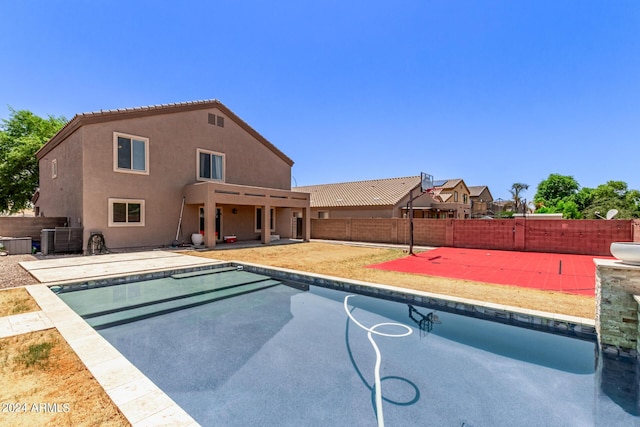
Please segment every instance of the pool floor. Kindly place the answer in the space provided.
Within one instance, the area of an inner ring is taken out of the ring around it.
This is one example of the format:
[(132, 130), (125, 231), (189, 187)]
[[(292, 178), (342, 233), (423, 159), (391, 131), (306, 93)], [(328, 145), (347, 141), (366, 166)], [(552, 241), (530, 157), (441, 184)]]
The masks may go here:
[[(374, 426), (380, 414), (386, 425), (457, 426), (530, 426), (640, 425), (635, 406), (624, 395), (612, 397), (612, 385), (596, 364), (595, 343), (573, 339), (359, 295), (349, 298), (345, 306), (346, 293), (312, 286), (303, 290), (280, 283), (263, 289), (100, 329), (101, 334), (202, 425), (237, 425), (322, 426), (331, 425)], [(366, 329), (384, 323), (375, 330), (388, 335), (397, 335), (410, 326), (412, 333), (406, 337), (372, 335), (380, 354), (381, 407), (377, 406), (374, 392), (376, 353)]]

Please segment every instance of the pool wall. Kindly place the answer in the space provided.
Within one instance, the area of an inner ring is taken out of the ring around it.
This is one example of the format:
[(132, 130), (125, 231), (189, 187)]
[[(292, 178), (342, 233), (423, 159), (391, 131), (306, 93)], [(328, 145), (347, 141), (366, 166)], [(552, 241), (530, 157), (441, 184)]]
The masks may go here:
[(454, 297), (391, 286), (310, 273), (302, 273), (298, 271), (241, 262), (231, 262), (232, 265), (240, 266), (248, 271), (269, 276), (276, 279), (285, 280), (383, 298), (405, 303), (412, 303), (433, 309), (477, 318), (586, 340), (596, 342), (597, 338), (594, 321), (590, 319), (526, 309), (510, 306)]

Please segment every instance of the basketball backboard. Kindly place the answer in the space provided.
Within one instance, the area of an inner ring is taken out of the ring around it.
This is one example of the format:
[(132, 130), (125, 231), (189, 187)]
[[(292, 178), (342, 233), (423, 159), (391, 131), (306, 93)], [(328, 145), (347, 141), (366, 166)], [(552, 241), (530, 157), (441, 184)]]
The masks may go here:
[(421, 192), (425, 192), (433, 188), (433, 176), (429, 174), (422, 172), (421, 173)]

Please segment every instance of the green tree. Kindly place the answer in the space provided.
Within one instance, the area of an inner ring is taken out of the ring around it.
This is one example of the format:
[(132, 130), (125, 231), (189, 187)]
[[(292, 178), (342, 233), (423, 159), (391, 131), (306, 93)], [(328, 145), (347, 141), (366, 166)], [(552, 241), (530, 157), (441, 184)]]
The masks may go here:
[(583, 187), (576, 193), (569, 197), (569, 200), (574, 202), (576, 204), (579, 211), (582, 212), (590, 206), (593, 200), (593, 189)]
[[(580, 187), (577, 181), (572, 176), (568, 176), (557, 174), (550, 174), (548, 178), (544, 180), (538, 185), (534, 200), (537, 206), (545, 206), (550, 208), (556, 206), (559, 201), (564, 200), (572, 200), (572, 197), (575, 197)], [(573, 200), (577, 206), (578, 204), (577, 200)], [(586, 197), (586, 194), (581, 195)]]
[(592, 197), (591, 202), (588, 207), (583, 210), (584, 217), (594, 219), (606, 216), (607, 212), (613, 209), (619, 211), (615, 218), (640, 218), (640, 191), (636, 190), (629, 190), (626, 183), (622, 181), (609, 181), (605, 184), (603, 184), (592, 190)]
[(9, 119), (2, 119), (0, 127), (0, 212), (15, 212), (27, 208), (38, 185), (38, 164), (35, 154), (66, 122), (66, 118), (50, 116), (46, 119), (40, 117), (27, 110), (15, 110), (9, 107), (10, 115)]
[(536, 210), (536, 213), (562, 213), (564, 219), (580, 219), (583, 217), (577, 205), (574, 201), (568, 200), (560, 200), (556, 205), (552, 206), (544, 206)]
[(519, 212), (519, 206), (523, 203), (523, 199), (521, 197), (521, 193), (529, 188), (529, 184), (519, 183), (513, 183), (510, 190), (511, 195), (512, 193), (513, 200), (515, 204), (515, 212)]

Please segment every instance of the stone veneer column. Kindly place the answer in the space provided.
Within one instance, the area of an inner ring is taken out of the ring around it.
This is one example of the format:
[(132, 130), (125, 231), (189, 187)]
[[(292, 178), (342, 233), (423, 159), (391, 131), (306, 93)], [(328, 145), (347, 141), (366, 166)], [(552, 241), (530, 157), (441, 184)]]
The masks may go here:
[(633, 296), (640, 295), (640, 266), (627, 265), (615, 260), (595, 259), (596, 269), (596, 330), (601, 349), (606, 352), (632, 356), (636, 357), (640, 349), (639, 344), (638, 303)]

